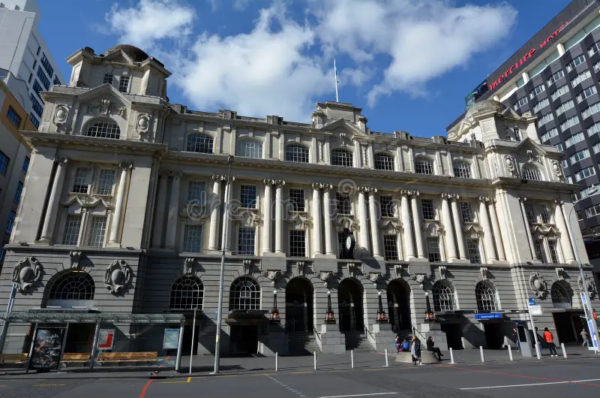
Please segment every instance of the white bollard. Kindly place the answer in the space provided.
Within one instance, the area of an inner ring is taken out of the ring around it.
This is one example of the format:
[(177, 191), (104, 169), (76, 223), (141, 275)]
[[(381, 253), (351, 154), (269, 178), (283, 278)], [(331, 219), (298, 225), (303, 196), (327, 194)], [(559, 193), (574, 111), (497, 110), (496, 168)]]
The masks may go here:
[(510, 361), (513, 361), (512, 349), (510, 345), (508, 345), (508, 348)]
[(354, 350), (351, 350), (351, 367), (353, 370), (354, 366)]
[(453, 354), (453, 349), (451, 348), (449, 348), (451, 361), (451, 364), (455, 364)]
[(567, 358), (567, 354), (566, 349), (564, 343), (561, 343), (561, 346), (564, 358)]
[(389, 350), (385, 349), (385, 366), (388, 367), (389, 367), (389, 364), (388, 351)]
[(483, 348), (484, 347), (480, 346), (480, 352), (481, 358), (481, 362), (485, 362)]
[(314, 370), (317, 370), (317, 354), (315, 350), (314, 353)]
[(275, 372), (279, 371), (278, 370), (278, 354), (276, 351), (275, 360)]
[(541, 354), (539, 344), (536, 344), (536, 355), (538, 360), (541, 359)]

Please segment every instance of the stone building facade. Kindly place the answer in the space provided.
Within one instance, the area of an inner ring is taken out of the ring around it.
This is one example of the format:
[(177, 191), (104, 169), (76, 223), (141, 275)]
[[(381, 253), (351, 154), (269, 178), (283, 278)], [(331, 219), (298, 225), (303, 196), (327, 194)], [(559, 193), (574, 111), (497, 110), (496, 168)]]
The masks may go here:
[[(188, 324), (183, 342), (200, 354), (214, 353), (221, 249), (225, 251), (224, 318), (221, 346), (224, 353), (292, 353), (315, 349), (324, 352), (342, 352), (349, 348), (382, 350), (391, 346), (394, 334), (436, 335), (439, 347), (497, 347), (512, 343), (514, 322), (524, 320), (528, 297), (536, 297), (544, 309), (537, 326), (555, 328), (560, 341), (576, 340), (581, 310), (575, 249), (587, 260), (576, 220), (571, 217), (573, 185), (566, 183), (559, 164), (563, 157), (554, 147), (539, 145), (534, 118), (517, 115), (499, 105), (484, 102), (471, 108), (456, 134), (475, 134), (477, 139), (467, 143), (448, 142), (444, 137), (418, 138), (405, 132), (379, 133), (370, 130), (360, 109), (346, 103), (318, 103), (310, 124), (289, 122), (278, 116), (259, 118), (238, 116), (235, 111), (197, 112), (169, 102), (165, 92), (168, 73), (163, 64), (132, 46), (116, 46), (99, 56), (86, 47), (67, 59), (74, 69), (68, 86), (56, 86), (44, 94), (46, 105), (39, 131), (22, 133), (34, 151), (0, 283), (0, 306), (6, 305), (12, 281), (19, 286), (14, 311), (77, 311), (148, 314), (183, 313), (190, 319), (194, 307), (200, 311), (194, 341)], [(116, 322), (116, 350), (162, 351), (164, 326), (134, 325)], [(10, 326), (5, 353), (26, 349), (34, 326), (15, 322)], [(91, 329), (71, 324), (66, 349), (89, 351)], [(477, 321), (477, 312), (501, 314), (495, 321)], [(436, 319), (424, 319), (430, 305)], [(573, 228), (574, 242), (569, 239), (568, 228)], [(512, 137), (517, 128), (520, 142)], [(585, 287), (596, 289), (588, 279)]]

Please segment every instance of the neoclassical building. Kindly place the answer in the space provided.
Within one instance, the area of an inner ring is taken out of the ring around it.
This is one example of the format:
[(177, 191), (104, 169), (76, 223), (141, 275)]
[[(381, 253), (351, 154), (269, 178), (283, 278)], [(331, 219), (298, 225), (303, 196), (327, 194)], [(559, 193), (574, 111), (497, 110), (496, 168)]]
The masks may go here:
[[(182, 314), (186, 320), (183, 343), (199, 354), (214, 353), (221, 249), (225, 250), (224, 317), (220, 349), (227, 354), (256, 353), (342, 352), (348, 349), (390, 349), (394, 334), (435, 335), (440, 348), (498, 347), (514, 343), (514, 323), (525, 320), (528, 298), (534, 297), (544, 310), (536, 326), (553, 328), (561, 342), (576, 341), (582, 324), (579, 284), (595, 292), (592, 279), (579, 280), (575, 251), (579, 252), (591, 276), (571, 199), (575, 187), (565, 181), (560, 163), (564, 156), (553, 147), (539, 145), (534, 117), (518, 115), (494, 101), (477, 103), (450, 134), (453, 141), (468, 135), (469, 142), (453, 142), (441, 136), (420, 139), (405, 132), (381, 133), (370, 130), (361, 109), (345, 103), (318, 103), (310, 123), (295, 123), (273, 114), (262, 118), (239, 116), (235, 111), (201, 112), (168, 102), (166, 80), (171, 74), (159, 61), (132, 46), (119, 45), (99, 55), (87, 47), (67, 58), (74, 69), (68, 86), (55, 86), (43, 94), (46, 104), (39, 130), (22, 132), (34, 151), (0, 282), (0, 308), (7, 304), (11, 283), (19, 285), (14, 307), (21, 320), (10, 324), (5, 352), (27, 351), (36, 322), (68, 320), (67, 351), (89, 351), (94, 328), (76, 321), (84, 317), (104, 319), (102, 326), (116, 329), (115, 350), (163, 351), (164, 329), (177, 325), (128, 323), (128, 316)], [(192, 342), (191, 319), (194, 307), (198, 310), (197, 327)], [(493, 320), (479, 320), (481, 313), (497, 314)], [(101, 314), (114, 314), (112, 322)]]

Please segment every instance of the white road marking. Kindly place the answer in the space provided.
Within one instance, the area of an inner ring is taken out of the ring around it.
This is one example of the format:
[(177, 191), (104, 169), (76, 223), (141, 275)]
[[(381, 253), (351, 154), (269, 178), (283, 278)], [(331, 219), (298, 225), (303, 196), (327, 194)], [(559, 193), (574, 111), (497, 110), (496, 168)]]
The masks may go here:
[(318, 397), (321, 398), (340, 398), (359, 397), (375, 396), (386, 395), (392, 395), (399, 394), (396, 392), (383, 392), (379, 393), (359, 394), (350, 395), (346, 395), (330, 396)]
[(267, 376), (267, 377), (288, 390), (302, 398), (308, 398), (300, 392), (285, 384), (271, 376)]
[(464, 388), (460, 388), (460, 390), (472, 390), (491, 389), (508, 388), (523, 387), (542, 386), (546, 385), (569, 384), (573, 384), (589, 382), (596, 381), (600, 381), (600, 379), (589, 379), (585, 380), (578, 380), (568, 381), (552, 382), (538, 383), (522, 384), (510, 385), (492, 386), (476, 387)]

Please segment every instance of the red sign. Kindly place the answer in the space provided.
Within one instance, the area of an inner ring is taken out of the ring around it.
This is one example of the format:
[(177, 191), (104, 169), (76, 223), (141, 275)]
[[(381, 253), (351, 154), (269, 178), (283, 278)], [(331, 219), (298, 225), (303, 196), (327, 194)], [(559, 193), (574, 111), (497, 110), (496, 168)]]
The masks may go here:
[[(510, 66), (510, 68), (506, 70), (504, 74), (499, 76), (495, 81), (488, 85), (490, 90), (494, 90), (496, 88), (505, 80), (509, 78), (509, 75), (512, 75), (515, 70), (527, 63), (536, 51), (536, 47), (533, 47), (518, 60), (515, 64)], [(555, 31), (542, 42), (539, 46), (542, 49), (548, 44), (552, 42), (558, 35), (568, 24), (566, 21), (560, 28)]]

